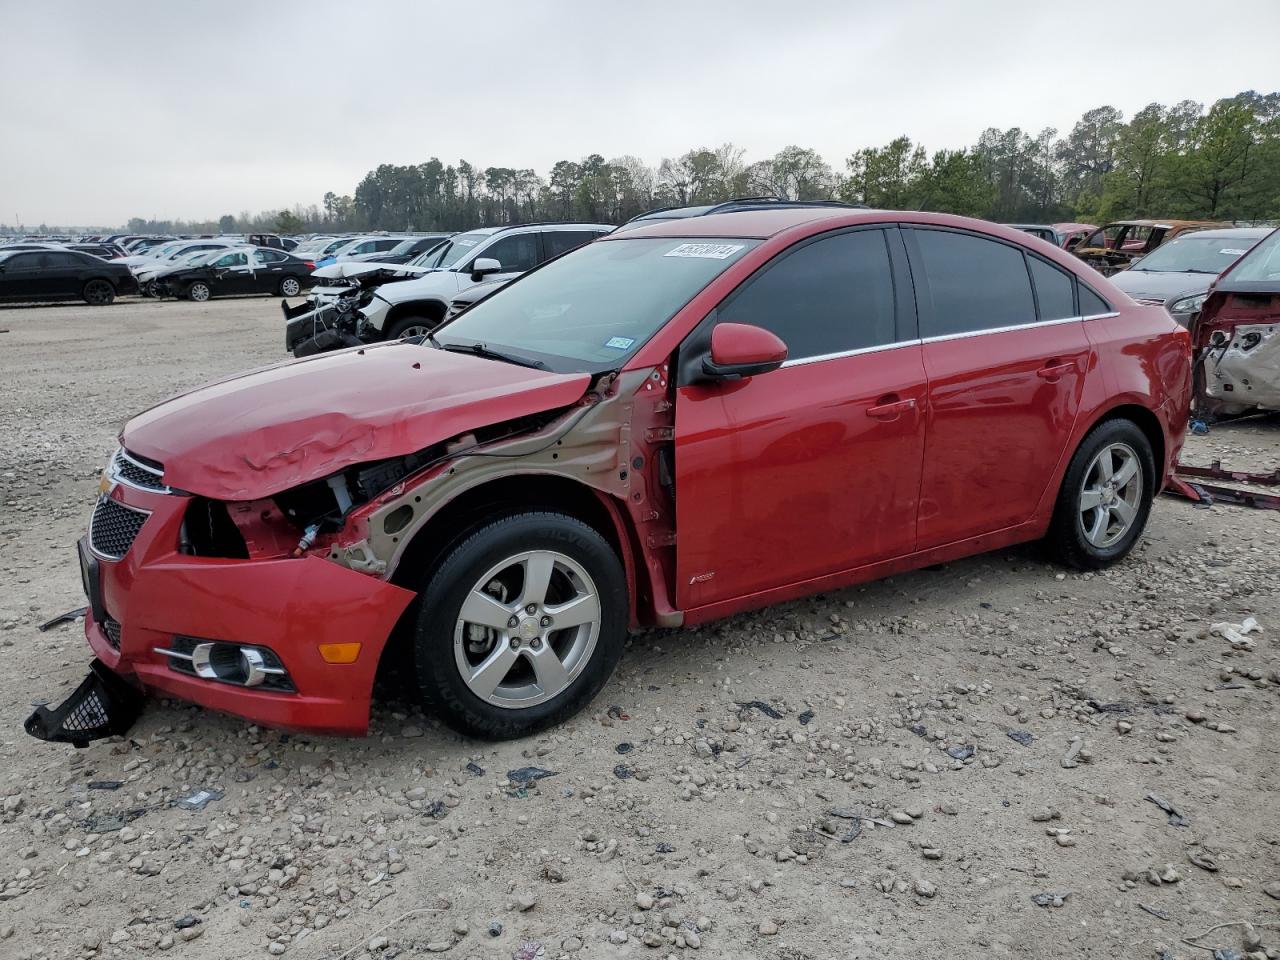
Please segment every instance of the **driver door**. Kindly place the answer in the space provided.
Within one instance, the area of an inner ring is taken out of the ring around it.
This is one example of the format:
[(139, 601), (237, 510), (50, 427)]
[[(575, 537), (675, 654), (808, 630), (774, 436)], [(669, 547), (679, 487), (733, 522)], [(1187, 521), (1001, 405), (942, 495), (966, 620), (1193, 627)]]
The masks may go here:
[(859, 228), (804, 241), (770, 262), (726, 298), (688, 339), (682, 351), (709, 340), (710, 328), (720, 321), (764, 326), (788, 344), (788, 361), (778, 370), (737, 381), (680, 383), (676, 403), (677, 607), (687, 610), (808, 581), (913, 552), (924, 442), (926, 383), (902, 241), (896, 228)]

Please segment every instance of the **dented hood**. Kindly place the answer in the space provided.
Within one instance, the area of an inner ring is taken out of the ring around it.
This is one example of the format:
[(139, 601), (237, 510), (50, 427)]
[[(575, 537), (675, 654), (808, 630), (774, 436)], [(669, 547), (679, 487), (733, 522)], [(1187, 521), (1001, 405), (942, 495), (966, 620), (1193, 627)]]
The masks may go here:
[(129, 451), (164, 464), (163, 482), (177, 489), (220, 500), (253, 500), (272, 495), (355, 464), (408, 454), (475, 429), (573, 404), (583, 396), (590, 382), (589, 373), (558, 374), (410, 343), (396, 343), (332, 353), (270, 367), (197, 388), (137, 415), (124, 426), (120, 440)]

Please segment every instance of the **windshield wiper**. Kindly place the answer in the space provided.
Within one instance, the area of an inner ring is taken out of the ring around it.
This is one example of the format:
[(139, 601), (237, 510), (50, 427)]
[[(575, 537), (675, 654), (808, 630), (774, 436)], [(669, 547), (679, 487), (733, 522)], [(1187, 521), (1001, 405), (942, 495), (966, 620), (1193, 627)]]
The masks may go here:
[(469, 345), (457, 344), (440, 344), (432, 335), (431, 340), (438, 348), (451, 352), (469, 353), (526, 367), (540, 369), (545, 368), (545, 364), (541, 361), (535, 359), (518, 357), (488, 348), (484, 343), (477, 342)]

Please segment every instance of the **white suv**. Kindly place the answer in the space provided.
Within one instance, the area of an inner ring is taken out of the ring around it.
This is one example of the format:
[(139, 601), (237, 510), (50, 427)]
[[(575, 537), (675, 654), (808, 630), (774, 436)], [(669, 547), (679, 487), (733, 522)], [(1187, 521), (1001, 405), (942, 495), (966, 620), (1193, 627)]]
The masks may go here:
[(366, 342), (426, 334), (444, 319), (450, 302), (460, 291), (481, 280), (499, 278), (512, 278), (549, 260), (612, 231), (613, 226), (588, 223), (542, 223), (507, 227), (483, 228), (456, 235), (432, 252), (427, 272), (419, 278), (386, 284), (377, 288), (369, 302), (362, 309), (357, 335)]

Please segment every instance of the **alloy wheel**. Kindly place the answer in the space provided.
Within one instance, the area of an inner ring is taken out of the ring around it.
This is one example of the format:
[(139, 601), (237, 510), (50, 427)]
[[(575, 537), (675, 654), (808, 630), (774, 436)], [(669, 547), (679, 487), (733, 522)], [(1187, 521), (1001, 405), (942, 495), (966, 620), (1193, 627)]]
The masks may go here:
[(102, 280), (95, 280), (86, 285), (84, 295), (87, 302), (92, 305), (105, 305), (111, 302), (114, 292), (110, 284)]
[(282, 282), (280, 287), (282, 295), (291, 297), (297, 295), (300, 290), (300, 285), (296, 278), (290, 277), (286, 277)]
[(431, 332), (433, 328), (424, 324), (416, 324), (405, 328), (399, 334), (399, 339), (407, 339), (417, 337), (424, 337)]
[(1143, 492), (1143, 473), (1137, 453), (1128, 443), (1117, 442), (1104, 447), (1094, 458), (1086, 471), (1080, 494), (1078, 509), (1082, 532), (1089, 543), (1098, 548), (1110, 547), (1122, 539), (1132, 527), (1139, 513)]
[(460, 609), (454, 633), (455, 664), (470, 691), (487, 703), (505, 709), (521, 709), (549, 701), (565, 691), (589, 663), (598, 641), (602, 622), (601, 603), (595, 583), (582, 565), (562, 553), (537, 549), (512, 556), (491, 567), (469, 591)]
[(203, 302), (208, 300), (210, 296), (210, 290), (208, 286), (202, 283), (197, 283), (192, 285), (189, 292), (192, 300), (198, 302)]

